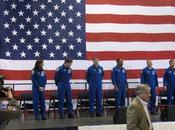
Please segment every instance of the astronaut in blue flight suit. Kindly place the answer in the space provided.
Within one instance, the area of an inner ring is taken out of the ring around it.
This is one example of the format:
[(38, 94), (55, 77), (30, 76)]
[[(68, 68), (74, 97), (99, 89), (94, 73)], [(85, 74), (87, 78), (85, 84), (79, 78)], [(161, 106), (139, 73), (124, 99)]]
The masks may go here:
[(73, 111), (72, 98), (71, 89), (70, 80), (72, 76), (72, 71), (70, 67), (71, 67), (73, 61), (71, 59), (67, 58), (66, 58), (63, 65), (57, 68), (55, 76), (55, 83), (58, 88), (58, 95), (59, 103), (58, 105), (59, 109), (60, 119), (64, 119), (64, 100), (66, 97), (66, 101), (68, 109), (68, 118), (74, 118)]
[(172, 58), (169, 62), (169, 66), (170, 64), (169, 68), (166, 69), (163, 77), (163, 84), (166, 89), (167, 89), (167, 96), (168, 104), (170, 105), (175, 103), (174, 101), (173, 103), (173, 99), (175, 102), (175, 67), (174, 69), (175, 62)]
[(125, 104), (126, 90), (128, 85), (127, 80), (126, 71), (124, 67), (123, 66), (123, 59), (119, 58), (117, 60), (117, 66), (114, 67), (112, 71), (111, 78), (112, 79), (112, 83), (114, 86), (114, 88), (116, 92), (115, 103), (115, 107), (117, 111), (118, 107), (125, 106)]
[(96, 100), (96, 116), (102, 116), (102, 82), (104, 74), (103, 69), (99, 64), (98, 62), (99, 62), (98, 58), (94, 58), (93, 61), (93, 65), (88, 68), (86, 75), (86, 79), (89, 86), (89, 112), (91, 117), (95, 116), (94, 115), (94, 106)]
[(151, 60), (147, 60), (146, 63), (147, 63), (147, 67), (142, 70), (141, 77), (141, 82), (142, 84), (146, 84), (150, 86), (151, 91), (151, 95), (150, 100), (149, 109), (151, 114), (157, 114), (156, 109), (156, 105), (155, 107), (156, 103), (156, 87), (158, 87), (158, 81), (157, 74), (156, 70), (151, 66), (153, 65)]
[[(46, 120), (46, 114), (45, 97), (45, 87), (47, 80), (47, 78), (45, 72), (43, 68), (43, 60), (37, 60), (34, 67), (32, 71), (32, 87), (33, 101), (33, 105), (35, 118), (36, 120), (40, 120), (40, 113), (41, 115), (42, 120)], [(39, 104), (41, 108), (39, 115)]]

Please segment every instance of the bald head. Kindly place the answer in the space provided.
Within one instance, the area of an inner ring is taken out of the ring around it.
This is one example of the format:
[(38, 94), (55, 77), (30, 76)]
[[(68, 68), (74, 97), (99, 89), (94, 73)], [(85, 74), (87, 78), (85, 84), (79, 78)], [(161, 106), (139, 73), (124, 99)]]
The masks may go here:
[(153, 64), (152, 61), (153, 60), (148, 60), (146, 61), (147, 67), (151, 68)]
[(93, 58), (93, 65), (97, 67), (98, 67), (99, 63), (99, 59), (97, 58)]

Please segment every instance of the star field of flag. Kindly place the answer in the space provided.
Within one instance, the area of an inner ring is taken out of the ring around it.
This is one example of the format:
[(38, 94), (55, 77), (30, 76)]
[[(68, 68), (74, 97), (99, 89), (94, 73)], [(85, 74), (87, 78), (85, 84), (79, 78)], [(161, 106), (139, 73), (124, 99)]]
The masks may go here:
[(56, 60), (63, 59), (66, 57), (70, 57), (74, 59), (84, 59), (86, 54), (85, 33), (85, 5), (84, 1), (80, 0), (2, 0), (0, 3), (0, 56), (1, 59), (27, 60), (38, 59)]

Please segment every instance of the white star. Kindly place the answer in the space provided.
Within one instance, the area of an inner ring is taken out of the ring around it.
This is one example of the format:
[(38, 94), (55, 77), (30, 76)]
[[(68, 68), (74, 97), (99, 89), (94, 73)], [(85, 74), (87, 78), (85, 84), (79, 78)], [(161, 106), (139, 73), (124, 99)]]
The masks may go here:
[(57, 30), (55, 33), (55, 37), (59, 37), (60, 35), (60, 34)]
[(53, 5), (54, 9), (55, 10), (59, 10), (59, 6), (56, 4), (54, 7)]
[(67, 39), (66, 38), (62, 38), (64, 39), (61, 39), (62, 43), (67, 43)]
[(5, 15), (9, 15), (9, 11), (8, 10), (4, 10), (3, 12), (5, 17)]
[(4, 28), (9, 28), (10, 24), (6, 23), (2, 25), (4, 25)]
[(35, 57), (39, 57), (40, 55), (41, 54), (37, 51), (34, 53)]
[(38, 11), (36, 10), (34, 10), (33, 13), (34, 16), (38, 16)]
[(26, 20), (27, 24), (29, 22), (31, 22), (31, 18), (29, 17), (27, 17)]
[(21, 23), (20, 26), (19, 24), (20, 29), (24, 29), (25, 25)]
[(81, 0), (76, 0), (77, 5), (78, 3), (81, 4)]
[(47, 7), (43, 4), (41, 5), (40, 6), (41, 9), (45, 9)]
[(73, 10), (74, 7), (71, 5), (69, 5), (68, 8), (69, 10)]
[(55, 23), (58, 23), (59, 21), (60, 20), (56, 17), (54, 20)]
[(67, 57), (68, 53), (66, 53), (65, 51), (62, 53), (63, 57)]
[(22, 36), (22, 38), (18, 40), (20, 40), (20, 43), (24, 43), (25, 45), (25, 40)]
[(81, 30), (81, 26), (79, 24), (76, 26), (77, 30)]
[(33, 2), (38, 2), (38, 0), (33, 0)]
[(63, 16), (66, 17), (66, 13), (67, 12), (63, 11), (61, 13), (62, 18)]
[(5, 52), (6, 57), (11, 57), (11, 52), (7, 51), (8, 52)]
[(18, 50), (18, 46), (16, 44), (13, 46), (13, 50)]
[(5, 40), (5, 43), (10, 43), (10, 38), (6, 37), (4, 40)]
[(33, 33), (29, 30), (26, 32), (27, 36), (31, 36), (31, 33)]
[(75, 32), (70, 31), (69, 33), (68, 31), (68, 35), (73, 37), (74, 33)]
[(69, 47), (70, 50), (74, 50), (74, 48), (75, 46), (71, 44)]
[(32, 50), (32, 46), (33, 47), (30, 43), (27, 47), (28, 50)]
[(39, 19), (41, 19), (41, 22), (46, 22), (46, 18), (43, 16)]
[(26, 57), (26, 53), (23, 51), (24, 52), (20, 53), (21, 57)]
[(50, 28), (52, 31), (52, 25), (51, 24), (47, 25), (49, 31)]
[(45, 44), (42, 45), (43, 50), (46, 50), (47, 49), (47, 45)]
[(25, 5), (26, 9), (30, 9), (29, 10), (31, 9), (31, 5), (28, 3), (29, 4)]
[(11, 9), (16, 9), (16, 7), (17, 5), (13, 3), (11, 6)]
[(61, 3), (66, 3), (66, 0), (61, 0)]
[(63, 24), (59, 27), (61, 27), (61, 30), (66, 30), (66, 26)]
[(12, 33), (13, 36), (17, 36), (17, 33), (19, 33), (15, 30), (13, 30)]
[(52, 56), (53, 58), (55, 54), (53, 52), (49, 53), (51, 59)]
[(41, 33), (42, 36), (46, 36), (46, 31), (44, 30), (42, 30)]
[(73, 23), (73, 19), (71, 17), (68, 19), (69, 23)]
[(52, 0), (48, 0), (47, 4), (48, 3), (52, 3)]
[(47, 13), (48, 15), (48, 17), (52, 17), (53, 13), (51, 11)]
[(79, 37), (75, 40), (77, 40), (77, 43), (81, 43), (82, 39)]
[(81, 17), (81, 13), (79, 11), (76, 13), (77, 17)]
[(40, 40), (37, 36), (35, 39), (34, 37), (34, 42), (37, 43), (39, 43), (39, 39)]
[(14, 16), (11, 18), (11, 22), (16, 22), (16, 18)]
[(19, 0), (19, 2), (25, 2), (23, 0)]
[(48, 40), (48, 42), (52, 44), (53, 43), (53, 39), (50, 37)]
[(21, 10), (18, 12), (19, 16), (23, 16), (24, 14), (25, 13)]
[(77, 54), (78, 57), (82, 57), (82, 53), (79, 51)]
[(39, 24), (36, 23), (32, 26), (34, 26), (34, 29), (38, 29), (39, 28)]
[(60, 50), (60, 47), (62, 47), (57, 44), (56, 47), (55, 45), (56, 50)]

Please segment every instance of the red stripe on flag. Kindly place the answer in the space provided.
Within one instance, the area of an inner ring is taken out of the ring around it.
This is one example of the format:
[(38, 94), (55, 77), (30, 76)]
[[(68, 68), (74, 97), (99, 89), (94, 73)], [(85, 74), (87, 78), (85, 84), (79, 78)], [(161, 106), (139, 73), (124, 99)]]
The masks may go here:
[(129, 24), (134, 23), (151, 24), (175, 24), (175, 16), (151, 16), (135, 15), (119, 15), (103, 14), (86, 14), (86, 23), (116, 23)]
[(86, 36), (86, 41), (91, 42), (109, 41), (128, 42), (137, 41), (151, 42), (168, 41), (175, 41), (175, 33), (155, 33), (157, 34), (151, 33), (87, 33)]
[(149, 0), (151, 1), (145, 0), (86, 0), (86, 4), (106, 4), (121, 5), (134, 5), (149, 6), (175, 6), (175, 4), (174, 0)]
[(97, 57), (101, 60), (110, 60), (117, 59), (119, 57), (125, 60), (136, 60), (151, 59), (174, 59), (175, 57), (175, 51), (166, 51), (150, 52), (113, 52), (109, 51), (111, 52), (87, 52), (86, 57), (88, 60), (92, 60), (94, 58), (92, 57)]
[[(0, 70), (0, 73), (4, 75), (5, 75), (7, 81), (8, 80), (30, 80), (31, 71), (24, 71), (20, 70), (22, 71), (4, 70)], [(74, 70), (73, 73), (73, 79), (85, 79), (86, 71), (84, 70)], [(127, 76), (129, 79), (134, 78), (140, 78), (140, 76), (141, 70), (127, 70)], [(46, 75), (47, 73), (48, 80), (53, 80), (54, 78), (55, 71), (50, 70), (46, 70)], [(104, 72), (106, 73), (105, 74), (104, 79), (111, 79), (111, 71), (109, 70)], [(159, 69), (158, 72), (158, 77), (162, 77), (163, 75), (164, 70), (163, 69)]]

